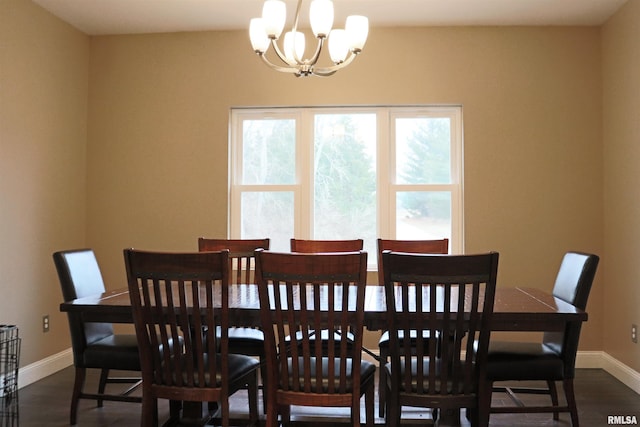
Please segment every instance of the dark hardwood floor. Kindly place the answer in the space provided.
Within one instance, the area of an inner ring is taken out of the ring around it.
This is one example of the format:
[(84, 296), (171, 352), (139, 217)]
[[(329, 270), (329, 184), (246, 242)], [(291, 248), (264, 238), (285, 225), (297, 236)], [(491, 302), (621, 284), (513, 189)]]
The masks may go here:
[[(608, 416), (635, 416), (640, 423), (640, 396), (603, 370), (595, 369), (580, 369), (577, 374), (575, 385), (580, 416), (581, 427), (601, 427), (609, 425)], [(12, 422), (7, 416), (0, 420), (0, 426), (48, 426), (57, 427), (68, 426), (69, 402), (73, 379), (73, 368), (68, 368), (24, 388), (19, 391), (19, 419)], [(105, 427), (109, 426), (128, 427), (139, 426), (140, 418), (140, 404), (105, 402), (104, 408), (97, 408), (94, 401), (81, 401), (78, 416), (78, 426)], [(554, 422), (549, 414), (511, 415), (497, 414), (491, 416), (490, 427), (511, 427), (570, 426), (569, 414), (561, 414), (560, 421)], [(316, 425), (320, 421), (331, 421), (330, 426), (346, 421), (347, 411), (328, 408), (307, 410), (294, 410), (294, 419), (300, 421), (299, 426)], [(432, 425), (430, 413), (423, 410), (413, 410), (409, 415), (417, 420), (409, 424)], [(231, 403), (233, 413), (240, 414), (246, 410), (246, 397), (241, 393), (239, 397), (234, 397)], [(494, 394), (494, 404), (511, 404), (505, 395)], [(161, 420), (168, 416), (168, 405), (161, 401), (159, 410)], [(88, 386), (93, 387), (97, 380), (97, 376), (92, 374), (88, 379)], [(469, 427), (468, 423), (463, 416), (461, 427)], [(384, 425), (384, 421), (378, 418), (375, 424)], [(544, 396), (533, 396), (532, 399), (540, 399)]]

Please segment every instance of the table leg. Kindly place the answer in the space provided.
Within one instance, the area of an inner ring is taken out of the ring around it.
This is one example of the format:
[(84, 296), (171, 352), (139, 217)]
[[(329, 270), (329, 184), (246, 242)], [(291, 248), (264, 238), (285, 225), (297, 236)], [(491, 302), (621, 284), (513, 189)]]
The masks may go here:
[(180, 425), (193, 426), (204, 426), (212, 417), (217, 409), (218, 407), (210, 408), (207, 403), (201, 402), (196, 402), (184, 401), (182, 407), (182, 416), (180, 419)]
[(457, 427), (461, 426), (460, 417), (460, 413), (461, 413), (460, 409), (448, 409), (444, 410), (439, 410), (437, 415), (438, 423), (437, 425), (440, 427)]

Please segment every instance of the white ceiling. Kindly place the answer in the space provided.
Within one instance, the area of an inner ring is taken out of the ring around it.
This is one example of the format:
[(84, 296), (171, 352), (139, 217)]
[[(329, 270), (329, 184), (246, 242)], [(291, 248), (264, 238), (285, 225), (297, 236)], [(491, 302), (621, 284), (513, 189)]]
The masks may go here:
[[(397, 26), (508, 25), (601, 25), (628, 0), (335, 0), (336, 26), (342, 26), (346, 16), (350, 14), (368, 15), (371, 26)], [(263, 0), (32, 0), (44, 8), (88, 35), (123, 34), (188, 31), (246, 29), (250, 19), (260, 15)], [(289, 13), (294, 14), (296, 0), (286, 0)]]

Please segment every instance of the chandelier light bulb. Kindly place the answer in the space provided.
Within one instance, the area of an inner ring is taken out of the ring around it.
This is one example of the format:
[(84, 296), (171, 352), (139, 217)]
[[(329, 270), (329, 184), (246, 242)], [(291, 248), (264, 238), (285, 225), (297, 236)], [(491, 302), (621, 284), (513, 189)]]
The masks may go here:
[(290, 63), (295, 64), (298, 62), (297, 59), (302, 59), (304, 54), (305, 48), (305, 37), (303, 33), (299, 32), (294, 32), (290, 31), (285, 33), (284, 42), (284, 52), (286, 57)]
[(368, 18), (364, 16), (356, 15), (347, 17), (345, 28), (351, 49), (355, 52), (360, 52), (363, 48), (367, 40), (369, 28), (368, 27)]
[(282, 33), (286, 20), (286, 6), (283, 0), (266, 0), (263, 6), (262, 16), (264, 23), (266, 33), (270, 39), (278, 39)]
[(262, 18), (253, 18), (250, 22), (250, 39), (254, 52), (259, 53), (265, 53), (269, 46), (270, 40), (266, 33), (264, 23)]
[(332, 61), (334, 64), (338, 64), (343, 63), (349, 53), (349, 47), (346, 30), (341, 29), (335, 29), (330, 32), (328, 40), (329, 53)]
[(333, 2), (330, 0), (313, 0), (310, 5), (310, 10), (309, 14), (311, 27), (315, 37), (327, 37), (332, 28), (334, 19), (334, 11)]

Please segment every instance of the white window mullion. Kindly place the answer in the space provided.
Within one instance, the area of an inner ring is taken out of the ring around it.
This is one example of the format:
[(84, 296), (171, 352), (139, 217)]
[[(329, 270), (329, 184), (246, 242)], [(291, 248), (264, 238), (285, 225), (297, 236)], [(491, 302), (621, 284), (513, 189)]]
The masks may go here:
[(394, 137), (393, 126), (389, 119), (389, 110), (385, 108), (379, 111), (377, 115), (377, 169), (378, 167), (377, 182), (378, 205), (377, 219), (378, 235), (382, 238), (392, 238), (395, 234), (395, 227), (391, 226), (395, 223), (395, 194), (392, 190), (393, 178), (395, 171), (395, 162)]
[(295, 227), (295, 236), (308, 239), (312, 237), (313, 215), (313, 142), (313, 116), (310, 112), (303, 110), (297, 116), (297, 141), (296, 145), (297, 175), (298, 188), (296, 204), (298, 223)]
[[(231, 114), (232, 130), (230, 137), (231, 143), (229, 149), (229, 170), (228, 174), (229, 180), (229, 189), (237, 188), (241, 184), (242, 164), (242, 158), (243, 120), (242, 116)], [(228, 229), (229, 236), (239, 236), (241, 232), (241, 191), (230, 191), (230, 202), (227, 211), (229, 216)]]
[(464, 172), (462, 113), (462, 109), (458, 108), (451, 112), (451, 138), (452, 142), (451, 147), (451, 166), (453, 185), (451, 200), (452, 204), (452, 243), (452, 249), (461, 254), (465, 253), (464, 240), (464, 217), (463, 194)]

